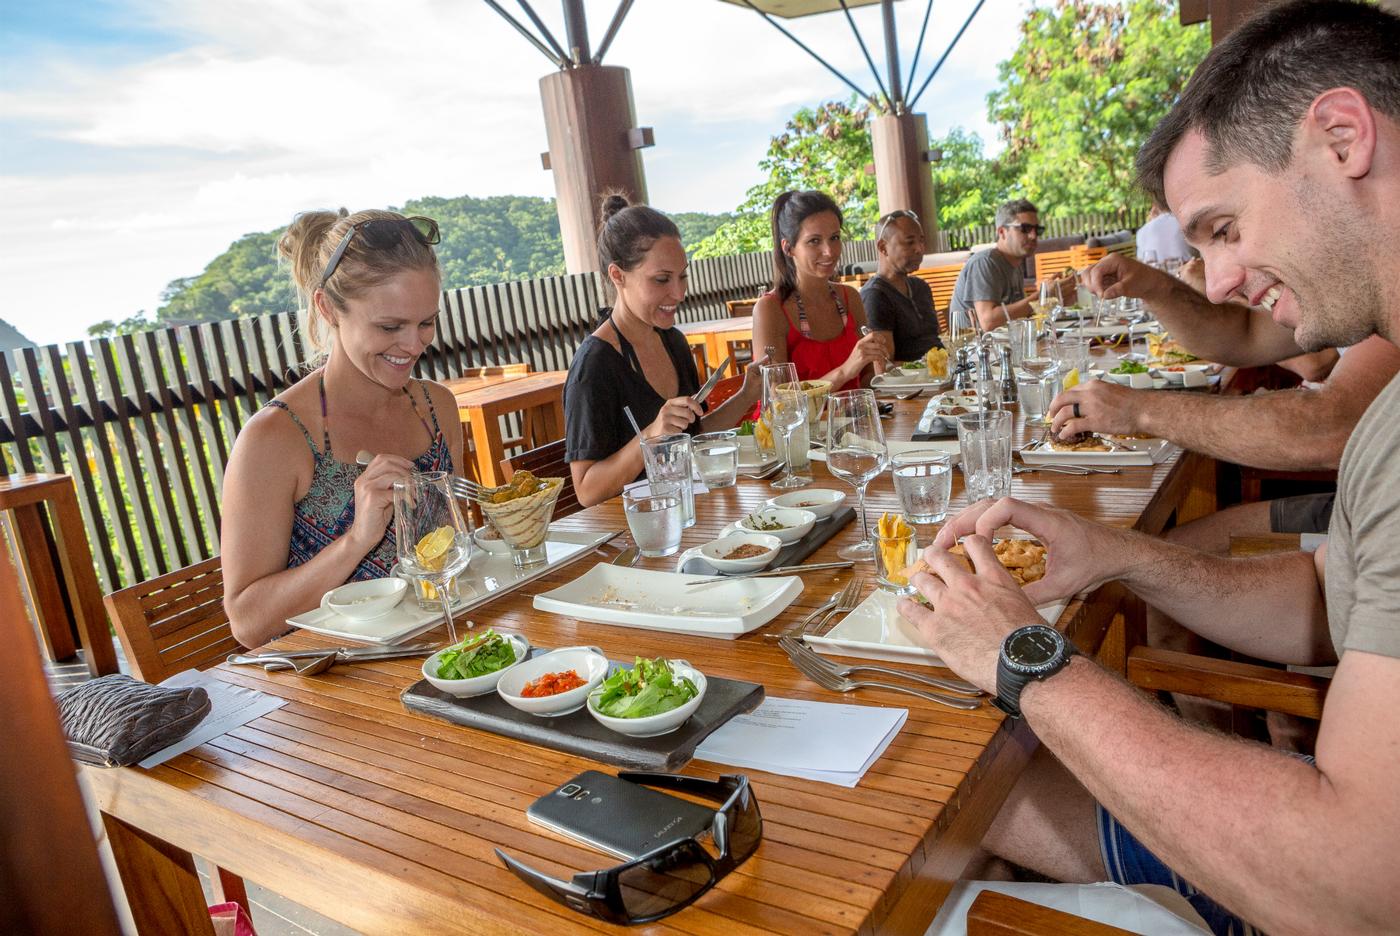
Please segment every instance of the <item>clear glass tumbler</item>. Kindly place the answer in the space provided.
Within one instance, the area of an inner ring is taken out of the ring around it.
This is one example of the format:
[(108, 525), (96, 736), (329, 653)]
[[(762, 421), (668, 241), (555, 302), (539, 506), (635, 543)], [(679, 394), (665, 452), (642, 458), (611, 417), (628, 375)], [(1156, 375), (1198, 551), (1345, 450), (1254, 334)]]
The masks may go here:
[(1008, 496), (1011, 489), (1012, 467), (1012, 420), (1009, 411), (962, 414), (958, 418), (958, 433), (962, 465), (969, 504), (983, 499)]
[(681, 541), (683, 526), (683, 502), (678, 485), (659, 482), (640, 489), (636, 494), (623, 491), (624, 510), (629, 530), (641, 556), (651, 558), (668, 556), (677, 552)]
[(692, 441), (693, 457), (701, 480), (711, 489), (733, 486), (737, 478), (739, 444), (734, 429), (696, 435)]
[(692, 476), (692, 437), (685, 433), (677, 433), (644, 440), (646, 471), (648, 480), (654, 486), (659, 482), (675, 482), (679, 484), (683, 516), (683, 526), (687, 528), (695, 524), (694, 490)]
[(894, 455), (891, 460), (894, 487), (902, 509), (909, 522), (920, 524), (940, 523), (945, 519), (951, 494), (951, 456), (947, 453), (928, 451), (912, 451)]
[(875, 548), (875, 563), (878, 583), (882, 587), (899, 595), (907, 595), (916, 592), (905, 572), (917, 559), (918, 551), (915, 533), (912, 530), (903, 536), (882, 536), (877, 533), (873, 540)]

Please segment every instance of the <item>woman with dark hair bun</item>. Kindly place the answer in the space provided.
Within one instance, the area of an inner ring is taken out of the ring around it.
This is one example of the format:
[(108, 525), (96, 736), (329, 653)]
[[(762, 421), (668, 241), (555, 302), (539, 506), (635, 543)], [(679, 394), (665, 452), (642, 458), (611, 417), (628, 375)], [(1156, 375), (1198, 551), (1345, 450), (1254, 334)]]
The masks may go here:
[(622, 410), (628, 406), (646, 438), (681, 432), (697, 433), (735, 426), (757, 401), (762, 382), (755, 365), (746, 370), (742, 390), (709, 414), (691, 397), (701, 385), (685, 336), (674, 325), (678, 308), (687, 290), (688, 262), (675, 224), (663, 214), (647, 206), (630, 206), (622, 195), (605, 196), (598, 240), (600, 267), (605, 272), (605, 288), (616, 294), (612, 308), (603, 309), (604, 321), (583, 343), (574, 357), (564, 391), (566, 454), (580, 504), (590, 506), (615, 496), (645, 471), (639, 440)]
[(775, 201), (771, 212), (774, 277), (772, 287), (757, 303), (754, 310), (754, 348), (774, 348), (774, 362), (794, 362), (801, 380), (828, 380), (836, 390), (857, 388), (878, 370), (893, 351), (888, 332), (874, 332), (861, 338), (860, 329), (868, 323), (857, 290), (831, 282), (840, 261), (842, 213), (830, 196), (816, 191), (783, 192)]

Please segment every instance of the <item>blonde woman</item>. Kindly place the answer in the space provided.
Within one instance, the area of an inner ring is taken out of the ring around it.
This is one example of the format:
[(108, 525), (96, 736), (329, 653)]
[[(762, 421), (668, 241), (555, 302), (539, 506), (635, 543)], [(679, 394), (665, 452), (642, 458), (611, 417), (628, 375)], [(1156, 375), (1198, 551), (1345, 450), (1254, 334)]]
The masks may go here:
[[(318, 212), (299, 214), (278, 243), (307, 309), (302, 318), (305, 342), (321, 363), (251, 418), (237, 437), (225, 475), (221, 540), (226, 608), (236, 639), (253, 648), (286, 631), (286, 618), (316, 607), (325, 592), (348, 581), (387, 576), (397, 557), (391, 522), (393, 484), (413, 472), (454, 471), (462, 458), (463, 440), (452, 393), (440, 385), (411, 377), (414, 366), (434, 337), (440, 294), (439, 272), (433, 246), (439, 239), (436, 222), (386, 211)], [(361, 451), (374, 455), (364, 468), (356, 463)]]

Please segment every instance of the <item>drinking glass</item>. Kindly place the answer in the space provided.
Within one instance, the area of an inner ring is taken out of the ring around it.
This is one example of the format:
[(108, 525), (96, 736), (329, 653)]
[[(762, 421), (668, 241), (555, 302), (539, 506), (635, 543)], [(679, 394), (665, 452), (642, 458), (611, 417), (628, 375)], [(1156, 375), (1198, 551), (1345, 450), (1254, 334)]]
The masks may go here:
[[(901, 536), (882, 536), (877, 534), (875, 538), (875, 560), (877, 581), (880, 586), (898, 595), (909, 595), (917, 591), (910, 582), (905, 572), (917, 559), (918, 551), (915, 533), (911, 527), (910, 532)], [(912, 522), (914, 518), (907, 518)]]
[(450, 491), (447, 472), (413, 473), (407, 480), (394, 483), (394, 527), (399, 567), (407, 574), (429, 581), (440, 596), (450, 642), (455, 644), (458, 639), (452, 615), (449, 582), (465, 569), (471, 559), (472, 547), (471, 528)]
[(738, 463), (738, 448), (737, 433), (732, 429), (696, 435), (692, 441), (693, 455), (696, 467), (702, 481), (711, 489), (733, 486), (736, 482)]
[(965, 413), (958, 417), (958, 435), (967, 496), (970, 503), (987, 498), (999, 498), (1010, 494), (1012, 470), (1011, 448), (1012, 430), (1011, 413), (1003, 412)]
[(862, 540), (858, 543), (838, 550), (839, 558), (856, 561), (867, 561), (873, 558), (874, 548), (870, 540), (865, 504), (865, 494), (868, 483), (882, 472), (888, 463), (888, 452), (878, 413), (878, 405), (873, 391), (868, 389), (834, 392), (828, 399), (827, 464), (829, 472), (855, 487), (858, 494), (858, 507), (862, 523)]
[(801, 390), (795, 365), (790, 362), (763, 366), (763, 409), (770, 426), (783, 440), (784, 473), (773, 483), (773, 487), (782, 489), (802, 487), (812, 482), (811, 476), (795, 472), (792, 448), (794, 430), (806, 423), (808, 411), (807, 397)]
[(1012, 365), (1018, 367), (1023, 359), (1037, 356), (1038, 344), (1038, 323), (1034, 318), (1012, 319), (1008, 323), (1008, 332)]
[(678, 483), (682, 509), (683, 526), (687, 528), (695, 524), (694, 492), (692, 476), (692, 440), (690, 434), (676, 433), (643, 440), (647, 479), (654, 486), (661, 482), (671, 481)]
[(641, 556), (651, 558), (669, 556), (678, 551), (681, 540), (683, 527), (683, 499), (679, 484), (675, 482), (654, 482), (635, 493), (623, 491), (624, 510), (629, 529)]
[(1059, 370), (1062, 374), (1076, 368), (1082, 376), (1087, 373), (1090, 368), (1090, 342), (1081, 337), (1067, 336), (1057, 341), (1052, 353), (1059, 366)]
[(1027, 424), (1044, 424), (1046, 412), (1056, 393), (1059, 384), (1058, 375), (1053, 371), (1044, 376), (1038, 376), (1019, 371), (1016, 378), (1017, 391), (1020, 410)]
[(951, 492), (951, 456), (946, 453), (930, 451), (912, 451), (894, 455), (891, 460), (894, 488), (908, 522), (922, 524), (940, 523), (945, 519)]

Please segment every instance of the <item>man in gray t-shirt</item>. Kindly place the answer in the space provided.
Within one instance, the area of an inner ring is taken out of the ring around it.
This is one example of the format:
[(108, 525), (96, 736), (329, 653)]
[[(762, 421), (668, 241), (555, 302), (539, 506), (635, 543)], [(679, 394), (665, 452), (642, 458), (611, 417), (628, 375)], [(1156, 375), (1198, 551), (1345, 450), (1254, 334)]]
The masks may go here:
[[(950, 329), (974, 328), (972, 316), (976, 315), (979, 330), (986, 331), (1001, 326), (1009, 318), (1029, 317), (1033, 311), (1025, 295), (1021, 264), (1024, 258), (1034, 253), (1043, 226), (1039, 224), (1037, 207), (1024, 198), (1002, 204), (996, 211), (996, 245), (973, 255), (959, 273), (950, 303)], [(1062, 292), (1074, 292), (1075, 280), (1073, 272), (1053, 284)]]

